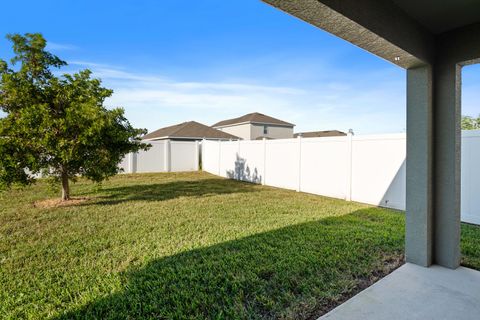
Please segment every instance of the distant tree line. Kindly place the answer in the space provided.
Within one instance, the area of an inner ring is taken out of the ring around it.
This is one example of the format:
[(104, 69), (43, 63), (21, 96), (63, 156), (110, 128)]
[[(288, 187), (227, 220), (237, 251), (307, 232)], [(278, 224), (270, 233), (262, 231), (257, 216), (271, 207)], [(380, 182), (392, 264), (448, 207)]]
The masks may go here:
[(480, 128), (480, 114), (479, 116), (475, 118), (476, 117), (466, 116), (462, 116), (461, 122), (461, 126), (462, 130), (479, 130)]

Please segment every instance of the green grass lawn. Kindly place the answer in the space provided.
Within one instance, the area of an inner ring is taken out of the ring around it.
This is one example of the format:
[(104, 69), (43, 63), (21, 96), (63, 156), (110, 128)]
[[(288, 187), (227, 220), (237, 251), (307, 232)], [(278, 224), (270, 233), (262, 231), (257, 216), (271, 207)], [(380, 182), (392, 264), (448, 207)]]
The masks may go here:
[[(55, 197), (43, 182), (22, 190), (14, 190), (0, 194), (0, 319), (31, 318), (79, 319), (102, 318), (118, 319), (149, 318), (188, 319), (271, 319), (275, 318), (298, 319), (314, 317), (329, 309), (389, 271), (402, 256), (404, 243), (404, 215), (399, 212), (307, 194), (221, 179), (204, 173), (119, 175), (100, 187), (81, 181), (72, 187), (75, 196), (90, 197), (90, 201), (70, 207), (44, 209), (33, 206), (34, 201)], [(464, 264), (480, 269), (480, 230), (473, 226), (463, 226), (462, 248), (465, 254)]]

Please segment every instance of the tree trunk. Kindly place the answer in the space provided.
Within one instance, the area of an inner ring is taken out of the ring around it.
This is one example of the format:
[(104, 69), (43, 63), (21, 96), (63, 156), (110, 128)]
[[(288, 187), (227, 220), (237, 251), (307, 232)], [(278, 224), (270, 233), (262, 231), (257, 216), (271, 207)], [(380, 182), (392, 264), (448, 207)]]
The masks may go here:
[(62, 187), (62, 201), (66, 201), (70, 199), (69, 181), (67, 173), (64, 170), (61, 175)]

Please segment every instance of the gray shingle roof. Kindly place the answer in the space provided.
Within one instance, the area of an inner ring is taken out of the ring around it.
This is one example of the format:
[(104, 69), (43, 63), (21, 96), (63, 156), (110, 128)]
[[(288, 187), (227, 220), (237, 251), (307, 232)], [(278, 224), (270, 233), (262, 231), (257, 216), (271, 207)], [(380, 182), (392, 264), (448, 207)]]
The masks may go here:
[(236, 118), (221, 121), (211, 126), (214, 127), (219, 127), (237, 124), (244, 123), (248, 123), (271, 124), (292, 127), (295, 125), (269, 116), (256, 112), (254, 113), (246, 114), (246, 115)]
[(202, 124), (194, 121), (191, 121), (167, 127), (162, 128), (147, 134), (142, 139), (147, 140), (162, 138), (187, 138), (204, 139), (202, 138), (211, 139), (223, 139), (227, 140), (232, 139), (238, 140), (239, 138), (233, 135), (227, 133)]
[(299, 136), (300, 135), (305, 138), (320, 137), (325, 137), (342, 136), (346, 136), (346, 133), (343, 132), (338, 130), (328, 130), (324, 131), (315, 131), (309, 132), (295, 133), (294, 136), (295, 138)]

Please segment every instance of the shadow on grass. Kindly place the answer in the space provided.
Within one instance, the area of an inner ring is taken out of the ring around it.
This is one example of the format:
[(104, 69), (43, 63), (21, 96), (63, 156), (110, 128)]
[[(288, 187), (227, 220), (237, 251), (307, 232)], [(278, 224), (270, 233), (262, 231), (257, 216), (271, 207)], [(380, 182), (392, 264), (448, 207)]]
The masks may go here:
[(83, 204), (84, 205), (109, 205), (132, 201), (162, 201), (182, 197), (198, 197), (212, 195), (254, 192), (255, 185), (248, 183), (235, 181), (224, 179), (201, 179), (203, 180), (181, 181), (176, 181), (161, 183), (138, 184), (123, 186), (107, 188), (102, 189), (102, 193), (106, 193), (106, 195), (98, 197), (96, 201)]
[(62, 315), (57, 319), (149, 319), (267, 319), (288, 318), (301, 319), (318, 316), (401, 264), (403, 251), (403, 215), (373, 208), (355, 211), (348, 215), (329, 218), (287, 227), (208, 247), (202, 248), (155, 260), (138, 269), (130, 270), (122, 274), (123, 290), (95, 301), (81, 308)]

